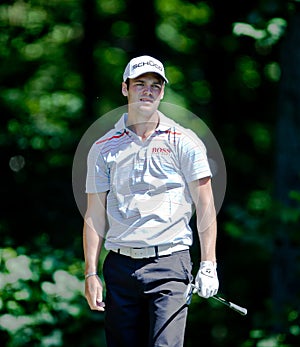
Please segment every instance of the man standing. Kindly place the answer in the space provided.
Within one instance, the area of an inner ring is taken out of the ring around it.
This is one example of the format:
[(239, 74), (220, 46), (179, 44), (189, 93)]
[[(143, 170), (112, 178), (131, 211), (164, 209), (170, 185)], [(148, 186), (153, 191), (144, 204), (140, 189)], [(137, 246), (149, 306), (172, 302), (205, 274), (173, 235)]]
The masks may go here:
[[(182, 347), (187, 315), (187, 306), (185, 302), (185, 294), (192, 277), (191, 273), (192, 267), (189, 250), (192, 243), (192, 232), (189, 226), (193, 204), (197, 215), (197, 226), (201, 250), (200, 268), (195, 279), (199, 296), (207, 298), (216, 294), (219, 284), (216, 269), (216, 216), (211, 185), (211, 172), (207, 160), (205, 147), (193, 132), (180, 126), (158, 110), (160, 102), (164, 95), (165, 84), (168, 83), (163, 64), (155, 58), (148, 56), (140, 56), (131, 60), (124, 71), (122, 87), (122, 94), (128, 99), (128, 112), (124, 114), (111, 130), (94, 143), (88, 155), (88, 167), (86, 187), (88, 201), (84, 224), (83, 237), (86, 281), (85, 290), (87, 301), (92, 310), (105, 311), (107, 347), (144, 347), (157, 346)], [(98, 261), (103, 245), (109, 252), (103, 264), (103, 272), (106, 288), (105, 305), (103, 295), (104, 285), (98, 275)]]

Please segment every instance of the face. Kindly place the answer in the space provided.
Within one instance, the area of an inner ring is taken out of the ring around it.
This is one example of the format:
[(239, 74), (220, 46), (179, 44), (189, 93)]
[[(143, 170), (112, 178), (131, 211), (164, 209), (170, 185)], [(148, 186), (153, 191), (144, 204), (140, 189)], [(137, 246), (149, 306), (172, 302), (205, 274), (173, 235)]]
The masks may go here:
[(129, 89), (126, 83), (122, 82), (122, 91), (123, 95), (128, 97), (128, 104), (132, 106), (135, 105), (141, 111), (147, 111), (151, 112), (155, 111), (158, 107), (160, 101), (163, 97), (164, 93), (164, 84), (161, 78), (157, 74), (153, 73), (147, 73), (129, 80)]

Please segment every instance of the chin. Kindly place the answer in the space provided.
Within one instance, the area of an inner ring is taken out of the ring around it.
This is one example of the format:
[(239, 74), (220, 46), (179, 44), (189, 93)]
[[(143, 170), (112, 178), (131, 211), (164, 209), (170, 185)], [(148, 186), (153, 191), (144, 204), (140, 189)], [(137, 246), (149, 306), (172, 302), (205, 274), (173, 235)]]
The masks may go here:
[(133, 104), (131, 104), (136, 111), (134, 111), (140, 113), (140, 115), (146, 118), (150, 118), (157, 110), (158, 109), (158, 105), (157, 103), (145, 102), (137, 102)]

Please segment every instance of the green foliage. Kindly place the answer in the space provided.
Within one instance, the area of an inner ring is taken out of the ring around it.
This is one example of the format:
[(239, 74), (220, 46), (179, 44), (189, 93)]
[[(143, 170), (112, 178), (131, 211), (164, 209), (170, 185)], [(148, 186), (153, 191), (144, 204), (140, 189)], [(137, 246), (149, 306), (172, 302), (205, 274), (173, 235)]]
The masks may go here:
[(201, 2), (194, 4), (178, 0), (164, 1), (158, 1), (156, 3), (157, 10), (161, 18), (161, 20), (156, 29), (158, 37), (174, 50), (180, 53), (185, 53), (192, 52), (197, 44), (198, 39), (194, 32), (189, 29), (189, 25), (201, 26), (210, 22), (213, 10), (211, 6), (204, 2)]
[[(93, 316), (90, 312), (83, 296), (84, 290), (83, 264), (82, 259), (75, 259), (71, 253), (50, 249), (28, 256), (25, 249), (14, 249), (9, 247), (0, 249), (1, 260), (0, 321), (0, 333), (1, 341), (6, 341), (6, 347), (29, 346), (67, 346), (77, 335), (76, 346), (88, 346), (94, 340), (104, 346), (103, 335), (100, 328), (103, 324), (103, 315)], [(89, 334), (94, 333), (92, 340), (86, 341), (85, 330), (89, 325)], [(72, 258), (72, 262), (66, 262), (68, 258)]]
[(246, 23), (234, 23), (233, 33), (237, 35), (243, 35), (248, 36), (254, 38), (257, 42), (259, 46), (271, 46), (277, 43), (284, 33), (287, 25), (286, 20), (282, 18), (273, 18), (268, 21), (269, 22), (262, 24), (266, 27), (262, 29), (256, 29), (253, 25)]
[[(154, 26), (149, 25), (145, 17), (143, 37), (137, 40), (139, 29), (135, 25), (143, 14), (139, 12), (141, 2), (127, 2), (123, 0), (104, 0), (74, 1), (17, 0), (0, 2), (0, 101), (1, 119), (0, 136), (2, 185), (1, 190), (3, 201), (0, 219), (1, 254), (0, 295), (0, 344), (8, 347), (29, 346), (72, 346), (105, 346), (103, 331), (103, 316), (90, 311), (84, 298), (83, 263), (81, 234), (82, 222), (72, 196), (71, 175), (73, 157), (81, 136), (96, 118), (126, 103), (120, 91), (122, 71), (129, 57), (137, 52), (156, 55), (166, 61), (166, 72), (171, 83), (167, 86), (164, 101), (189, 109), (207, 123), (220, 143), (227, 166), (228, 178), (226, 198), (219, 217), (219, 257), (220, 291), (229, 299), (248, 308), (248, 316), (242, 318), (219, 303), (194, 296), (190, 309), (185, 346), (195, 346), (195, 340), (211, 346), (272, 347), (290, 347), (299, 344), (299, 286), (295, 280), (299, 274), (299, 241), (300, 195), (297, 183), (287, 190), (288, 201), (279, 201), (273, 196), (276, 189), (276, 128), (278, 87), (282, 74), (279, 52), (280, 44), (287, 32), (290, 17), (297, 12), (298, 1), (285, 2), (264, 0), (256, 4), (237, 1), (230, 5), (226, 2), (166, 0), (152, 1)], [(286, 286), (287, 302), (278, 304), (282, 309), (280, 314), (276, 311), (275, 294), (271, 279), (276, 269), (292, 273), (285, 284), (281, 277), (276, 280)], [(147, 44), (152, 35), (156, 41)]]

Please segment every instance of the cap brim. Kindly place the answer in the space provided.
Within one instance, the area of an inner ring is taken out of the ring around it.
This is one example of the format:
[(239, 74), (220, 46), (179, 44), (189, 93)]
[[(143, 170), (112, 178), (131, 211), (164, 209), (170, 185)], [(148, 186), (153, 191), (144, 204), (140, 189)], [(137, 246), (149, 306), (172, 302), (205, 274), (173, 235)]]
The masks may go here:
[[(150, 70), (146, 70), (148, 71), (136, 73), (131, 75), (126, 78), (127, 80), (127, 78), (132, 79), (136, 78), (147, 73), (154, 73), (158, 75), (167, 83), (169, 82), (167, 78), (163, 75), (155, 70), (156, 71)], [(126, 81), (125, 79), (124, 82)]]

